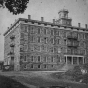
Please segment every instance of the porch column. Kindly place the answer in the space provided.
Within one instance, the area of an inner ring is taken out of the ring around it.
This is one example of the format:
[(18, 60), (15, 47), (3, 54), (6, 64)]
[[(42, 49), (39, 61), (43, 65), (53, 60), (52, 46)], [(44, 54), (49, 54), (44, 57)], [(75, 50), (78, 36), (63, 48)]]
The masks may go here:
[(85, 58), (83, 56), (83, 65), (85, 63), (84, 60)]
[(73, 64), (73, 55), (72, 57), (72, 66)]
[(79, 57), (77, 57), (77, 65), (79, 65)]
[(66, 57), (66, 65), (67, 63), (67, 55)]

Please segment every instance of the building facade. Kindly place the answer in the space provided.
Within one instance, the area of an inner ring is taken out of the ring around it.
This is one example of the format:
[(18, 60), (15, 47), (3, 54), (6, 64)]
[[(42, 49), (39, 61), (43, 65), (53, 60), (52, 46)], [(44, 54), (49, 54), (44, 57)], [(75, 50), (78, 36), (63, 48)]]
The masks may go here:
[(30, 15), (28, 15), (28, 19), (22, 18), (20, 18), (13, 24), (11, 26), (4, 34), (4, 41), (5, 39), (4, 46), (4, 65), (14, 65), (14, 70), (66, 70), (71, 68), (69, 67), (72, 67), (76, 65), (80, 65), (85, 63), (88, 62), (88, 32), (87, 25), (86, 23), (85, 28), (82, 28), (79, 22), (78, 27), (72, 26), (72, 19), (68, 17), (68, 10), (62, 9), (64, 10), (59, 11), (59, 19), (57, 20), (53, 19), (53, 22), (45, 22), (43, 17), (41, 17), (41, 21), (36, 20), (32, 20)]

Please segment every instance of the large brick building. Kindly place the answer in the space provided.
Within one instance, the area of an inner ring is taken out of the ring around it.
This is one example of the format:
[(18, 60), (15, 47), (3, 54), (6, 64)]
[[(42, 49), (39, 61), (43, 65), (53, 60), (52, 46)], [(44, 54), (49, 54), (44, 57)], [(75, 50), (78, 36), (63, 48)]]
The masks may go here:
[(64, 10), (62, 10), (58, 12), (59, 16), (58, 20), (53, 19), (53, 22), (45, 22), (43, 17), (41, 17), (41, 21), (36, 20), (32, 20), (30, 15), (28, 15), (28, 19), (22, 18), (20, 18), (13, 24), (11, 26), (4, 34), (5, 41), (4, 44), (4, 65), (14, 65), (14, 70), (65, 70), (76, 65), (80, 65), (85, 63), (88, 62), (88, 32), (87, 25), (86, 23), (85, 28), (82, 28), (80, 24), (81, 23), (78, 23), (78, 27), (72, 26), (72, 19), (68, 17), (68, 10), (62, 9)]

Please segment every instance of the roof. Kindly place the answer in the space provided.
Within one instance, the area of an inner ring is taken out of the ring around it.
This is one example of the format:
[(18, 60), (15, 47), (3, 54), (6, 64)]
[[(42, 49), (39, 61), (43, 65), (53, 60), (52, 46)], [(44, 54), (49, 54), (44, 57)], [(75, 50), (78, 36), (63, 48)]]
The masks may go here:
[(66, 13), (70, 12), (66, 9), (63, 9), (61, 10), (57, 13), (64, 12), (68, 12)]
[(11, 26), (3, 35), (5, 36), (11, 29), (12, 31), (12, 29), (15, 25), (21, 21), (25, 21), (25, 23), (30, 22), (34, 23), (38, 23), (39, 25), (42, 24), (46, 25), (47, 27), (47, 25), (56, 26), (59, 28), (60, 27), (70, 28), (73, 29), (73, 28), (76, 29), (86, 31), (88, 31), (86, 28), (78, 27), (74, 26), (70, 26), (58, 24), (54, 23), (41, 21), (37, 20), (28, 19), (22, 18), (20, 18), (12, 25)]

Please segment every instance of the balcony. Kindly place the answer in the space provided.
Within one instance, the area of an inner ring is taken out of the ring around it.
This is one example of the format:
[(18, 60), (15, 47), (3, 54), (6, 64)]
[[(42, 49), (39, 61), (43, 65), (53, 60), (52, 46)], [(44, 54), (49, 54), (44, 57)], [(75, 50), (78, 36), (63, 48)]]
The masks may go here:
[(16, 44), (12, 43), (11, 42), (10, 47), (14, 47), (15, 45)]
[(77, 49), (76, 48), (74, 49), (66, 50), (68, 51), (64, 54), (67, 54), (70, 55), (68, 54), (73, 55), (79, 55), (79, 53)]
[(9, 37), (11, 38), (9, 39), (13, 39), (11, 40), (15, 39), (15, 35), (13, 35)]
[(69, 44), (68, 42), (67, 46), (70, 47), (76, 48), (80, 45), (77, 43), (71, 43)]
[(14, 53), (15, 52), (11, 51), (7, 54), (10, 55), (14, 55)]
[(76, 36), (68, 35), (67, 38), (69, 39), (78, 40), (78, 37)]

